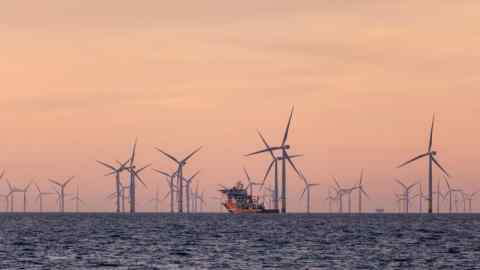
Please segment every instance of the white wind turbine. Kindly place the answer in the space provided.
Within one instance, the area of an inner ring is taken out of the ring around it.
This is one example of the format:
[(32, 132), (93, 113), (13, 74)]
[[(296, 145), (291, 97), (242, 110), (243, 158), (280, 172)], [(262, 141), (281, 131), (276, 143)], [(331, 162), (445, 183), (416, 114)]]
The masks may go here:
[(260, 132), (258, 132), (262, 139), (267, 149), (265, 149), (251, 153), (245, 156), (251, 156), (262, 153), (269, 152), (271, 155), (273, 151), (281, 151), (282, 159), (281, 158), (282, 170), (282, 190), (281, 199), (282, 203), (281, 210), (282, 213), (286, 213), (287, 196), (286, 193), (286, 183), (287, 179), (286, 170), (286, 163), (288, 162), (293, 169), (300, 178), (302, 178), (300, 171), (296, 167), (288, 154), (288, 150), (290, 149), (290, 145), (287, 143), (289, 131), (291, 123), (293, 117), (293, 113), (294, 109), (292, 108), (287, 126), (285, 130), (284, 135), (282, 142), (280, 146), (272, 147), (268, 146), (266, 142)]
[(152, 164), (149, 164), (139, 169), (138, 170), (134, 162), (135, 160), (136, 148), (138, 140), (136, 138), (133, 147), (131, 156), (129, 160), (129, 165), (127, 168), (130, 174), (130, 183), (129, 188), (130, 196), (129, 194), (130, 209), (130, 213), (135, 213), (136, 211), (136, 180), (140, 181), (140, 182), (146, 189), (147, 187), (146, 185), (140, 176), (139, 174), (144, 170), (150, 166)]
[(201, 150), (202, 147), (199, 147), (183, 159), (180, 160), (169, 154), (158, 148), (154, 148), (158, 151), (176, 163), (178, 167), (177, 168), (175, 175), (177, 176), (177, 187), (178, 195), (177, 193), (178, 205), (178, 211), (179, 213), (183, 213), (183, 179), (183, 169), (189, 159), (194, 156), (197, 152)]
[(31, 185), (31, 183), (30, 183), (22, 189), (18, 188), (18, 192), (21, 193), (23, 193), (23, 212), (26, 212), (27, 210), (27, 193)]
[(305, 187), (300, 197), (300, 201), (302, 199), (306, 192), (307, 195), (306, 200), (307, 200), (306, 205), (306, 210), (308, 214), (310, 214), (311, 196), (311, 191), (310, 189), (315, 186), (316, 186), (320, 185), (316, 183), (308, 183), (308, 180), (302, 174), (303, 178), (302, 176), (303, 182), (304, 180)]
[[(187, 213), (190, 213), (191, 207), (191, 199), (190, 197), (192, 193), (191, 189), (191, 185), (192, 181), (200, 172), (201, 171), (197, 171), (196, 173), (189, 178), (187, 179), (183, 178), (183, 179), (185, 182), (186, 203), (187, 209), (186, 208)], [(194, 199), (196, 199), (195, 197)]]
[(448, 179), (445, 177), (443, 177), (446, 183), (448, 190), (445, 195), (446, 197), (448, 194), (449, 198), (449, 213), (452, 213), (453, 203), (453, 197), (454, 197), (456, 192), (462, 192), (462, 190), (457, 188), (452, 188), (449, 183)]
[(55, 195), (54, 193), (50, 192), (42, 192), (38, 185), (35, 183), (36, 188), (38, 192), (38, 194), (36, 198), (36, 202), (38, 199), (39, 203), (39, 211), (42, 212), (43, 212), (43, 196)]
[(405, 210), (407, 214), (409, 212), (409, 208), (410, 194), (412, 188), (418, 184), (416, 183), (414, 183), (408, 186), (404, 184), (404, 183), (397, 179), (395, 179), (396, 182), (400, 184), (403, 188), (404, 190), (403, 194), (403, 198), (405, 201)]
[(255, 182), (253, 181), (245, 167), (243, 167), (243, 170), (248, 182), (248, 184), (246, 188), (250, 190), (250, 195), (253, 199), (253, 197), (254, 186), (262, 186), (262, 183)]
[[(97, 164), (98, 163), (106, 167), (112, 171), (112, 172), (105, 175), (106, 176), (115, 175), (115, 179), (116, 193), (120, 195), (121, 183), (120, 178), (121, 172), (128, 170), (127, 165), (129, 161), (128, 159), (126, 162), (122, 163), (119, 164), (119, 167), (116, 167), (107, 163), (97, 160)], [(121, 201), (121, 196), (117, 196), (116, 205), (116, 212), (120, 214), (121, 208), (121, 204), (120, 199)]]
[(359, 213), (362, 213), (362, 196), (365, 195), (368, 199), (369, 197), (365, 190), (364, 189), (363, 185), (364, 173), (363, 169), (362, 168), (359, 183), (358, 187), (357, 185), (358, 193), (358, 200), (359, 200), (358, 204), (359, 209)]
[(76, 195), (70, 200), (75, 201), (75, 207), (77, 214), (79, 211), (79, 205), (80, 203), (84, 205), (86, 204), (80, 197), (79, 192), (79, 188), (77, 184)]
[(55, 181), (57, 180), (49, 179), (49, 181), (56, 185), (60, 188), (59, 195), (59, 204), (60, 212), (62, 212), (63, 213), (65, 209), (65, 189), (68, 184), (74, 179), (74, 176), (72, 176), (62, 183)]
[(466, 201), (468, 201), (468, 208), (470, 213), (472, 213), (472, 202), (474, 198), (479, 192), (477, 191), (478, 192), (468, 193), (464, 193), (465, 202)]
[(398, 168), (400, 168), (406, 165), (424, 157), (428, 157), (428, 209), (428, 213), (433, 213), (433, 173), (432, 175), (433, 169), (433, 163), (447, 176), (449, 176), (448, 172), (442, 167), (435, 157), (438, 153), (432, 149), (433, 143), (433, 134), (434, 128), (435, 116), (433, 116), (432, 123), (430, 131), (429, 145), (428, 146), (427, 152), (399, 165)]
[(348, 213), (351, 213), (351, 196), (352, 192), (358, 188), (358, 187), (355, 186), (351, 188), (342, 188), (339, 184), (336, 178), (337, 177), (333, 177), (335, 183), (337, 187), (336, 192), (337, 190), (337, 195), (339, 199), (340, 212), (342, 213), (343, 211), (343, 197), (344, 195), (348, 195)]
[(19, 189), (13, 185), (12, 185), (8, 179), (6, 179), (7, 185), (8, 183), (9, 191), (9, 192), (7, 196), (10, 198), (10, 212), (13, 212), (14, 210), (14, 194), (16, 193), (23, 192), (21, 191), (23, 190)]
[(152, 170), (167, 177), (167, 183), (169, 187), (169, 192), (166, 194), (169, 196), (170, 200), (170, 213), (174, 213), (174, 198), (176, 185), (174, 183), (174, 178), (176, 177), (176, 173), (170, 174), (163, 171), (156, 169), (154, 169)]

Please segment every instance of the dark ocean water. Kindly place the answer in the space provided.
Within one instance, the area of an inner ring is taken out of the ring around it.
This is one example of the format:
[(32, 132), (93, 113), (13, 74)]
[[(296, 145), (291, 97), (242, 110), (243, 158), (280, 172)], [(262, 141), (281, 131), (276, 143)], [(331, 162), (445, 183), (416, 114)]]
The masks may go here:
[(2, 214), (0, 218), (0, 269), (180, 269), (344, 269), (480, 269), (480, 215), (442, 215), (438, 216), (416, 215), (330, 215), (326, 214), (304, 215), (297, 214), (281, 215), (250, 215), (206, 214), (184, 215), (154, 214), (121, 215), (107, 214)]

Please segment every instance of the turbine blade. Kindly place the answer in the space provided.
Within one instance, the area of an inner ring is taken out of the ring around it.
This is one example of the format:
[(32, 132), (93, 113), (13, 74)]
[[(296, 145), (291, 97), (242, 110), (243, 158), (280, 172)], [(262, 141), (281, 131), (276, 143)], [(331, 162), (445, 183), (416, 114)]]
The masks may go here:
[(115, 171), (117, 169), (111, 165), (101, 161), (97, 160), (96, 161), (96, 162), (110, 169)]
[(147, 186), (141, 178), (137, 173), (138, 172), (132, 172), (134, 173), (134, 177), (138, 179), (145, 188), (149, 188)]
[(268, 152), (272, 152), (274, 150), (278, 150), (282, 148), (279, 147), (273, 147), (269, 148), (257, 151), (246, 155), (247, 157), (263, 153)]
[(271, 149), (271, 148), (264, 137), (258, 129), (257, 132), (264, 144), (267, 150), (268, 149), (269, 149), (269, 153), (270, 153), (273, 159), (277, 159), (276, 158), (272, 150)]
[(447, 177), (443, 176), (443, 178), (445, 181), (450, 192), (451, 189), (451, 185), (450, 187)]
[[(288, 154), (284, 155), (288, 158), (287, 159), (288, 162), (300, 178), (304, 178), (303, 177), (302, 173), (298, 170), (292, 161), (288, 156)], [(284, 150), (283, 150), (284, 152), (286, 151)]]
[(134, 173), (137, 174), (138, 174), (144, 170), (152, 165), (153, 164), (149, 164), (139, 169)]
[(335, 176), (333, 176), (333, 179), (339, 191), (340, 189), (341, 191), (341, 187), (338, 182)]
[(304, 195), (308, 188), (308, 186), (305, 186), (305, 187), (300, 197), (300, 201), (302, 199)]
[(294, 108), (292, 107), (290, 114), (289, 120), (287, 124), (282, 142), (282, 144), (280, 145), (284, 146), (286, 144), (288, 137), (290, 127), (292, 118), (293, 116)]
[(245, 167), (243, 167), (243, 170), (249, 183), (251, 183), (251, 179)]
[(156, 147), (155, 148), (156, 150), (160, 152), (164, 155), (172, 160), (178, 164), (181, 162), (176, 159), (176, 158), (160, 149)]
[(364, 169), (362, 168), (360, 176), (360, 182), (359, 180), (360, 185), (362, 185), (364, 173)]
[(38, 191), (40, 195), (41, 191), (38, 185), (35, 183), (36, 188)]
[(3, 169), (0, 175), (0, 179), (2, 179), (5, 173), (5, 169), (4, 171)]
[(156, 169), (153, 168), (152, 170), (158, 173), (170, 178), (171, 176), (171, 175), (167, 173), (160, 170)]
[(63, 186), (67, 186), (69, 182), (71, 182), (74, 178), (74, 176), (73, 176), (69, 178), (68, 179), (63, 185)]
[(401, 168), (402, 167), (419, 159), (429, 155), (429, 153), (424, 153), (426, 154), (423, 154), (411, 159), (411, 160), (405, 162), (399, 165), (397, 168)]
[(444, 174), (448, 177), (450, 177), (449, 173), (444, 169), (436, 159), (436, 158), (432, 156), (432, 159), (434, 163), (435, 163), (437, 167), (441, 169)]
[(134, 162), (136, 150), (137, 142), (138, 142), (138, 138), (135, 138), (134, 145), (133, 144), (132, 154), (130, 160), (130, 166), (132, 167)]
[(434, 129), (435, 115), (433, 115), (431, 127), (430, 134), (429, 142), (428, 151), (430, 153), (432, 148), (433, 142), (433, 135)]
[(59, 186), (61, 186), (63, 185), (58, 182), (52, 179), (48, 179), (49, 181)]
[(191, 182), (200, 172), (200, 170), (199, 170), (187, 180), (187, 182)]
[(262, 190), (263, 186), (264, 185), (269, 174), (273, 166), (276, 161), (277, 160), (273, 160), (270, 164), (269, 167), (268, 167), (263, 180), (262, 182), (262, 186), (260, 190)]
[(190, 154), (182, 160), (182, 163), (185, 163), (186, 162), (198, 152), (202, 149), (202, 146), (201, 146), (195, 150)]
[(406, 185), (399, 180), (397, 179), (394, 180), (401, 185), (403, 187), (405, 188), (403, 189), (408, 189)]

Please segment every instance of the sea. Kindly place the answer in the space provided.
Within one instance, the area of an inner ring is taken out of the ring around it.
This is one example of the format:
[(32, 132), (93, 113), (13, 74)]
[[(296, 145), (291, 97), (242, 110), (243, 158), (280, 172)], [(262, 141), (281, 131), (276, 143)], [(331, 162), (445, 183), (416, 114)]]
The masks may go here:
[(429, 215), (425, 214), (321, 214), (251, 215), (209, 214), (102, 214), (98, 213), (60, 214), (0, 214), (0, 269), (480, 269), (480, 215), (454, 214)]

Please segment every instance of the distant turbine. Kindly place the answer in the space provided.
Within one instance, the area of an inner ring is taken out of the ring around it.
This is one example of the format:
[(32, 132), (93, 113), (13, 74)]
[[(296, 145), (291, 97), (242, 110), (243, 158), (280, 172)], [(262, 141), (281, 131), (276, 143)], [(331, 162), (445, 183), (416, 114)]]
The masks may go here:
[(58, 182), (52, 179), (49, 179), (49, 181), (56, 185), (60, 188), (59, 197), (59, 204), (60, 212), (62, 212), (63, 213), (65, 209), (65, 203), (64, 205), (65, 199), (65, 188), (74, 178), (74, 176), (73, 176), (69, 178), (63, 183)]
[[(104, 162), (97, 160), (97, 164), (98, 163), (108, 168), (112, 171), (111, 173), (104, 175), (106, 176), (115, 175), (116, 183), (115, 181), (117, 195), (118, 194), (120, 194), (120, 184), (121, 186), (120, 175), (122, 171), (128, 170), (127, 167), (129, 160), (123, 163), (119, 164), (118, 168), (114, 166)], [(116, 205), (116, 213), (120, 213), (121, 204), (120, 202), (121, 196), (117, 196)]]
[(10, 212), (13, 212), (14, 210), (14, 194), (17, 193), (21, 192), (23, 191), (19, 189), (13, 185), (12, 186), (10, 182), (7, 178), (6, 181), (8, 185), (9, 189), (9, 194), (6, 196), (10, 197)]
[(477, 192), (469, 193), (464, 193), (465, 202), (466, 201), (468, 201), (468, 206), (469, 204), (468, 208), (470, 213), (472, 213), (472, 202), (474, 198), (478, 193), (478, 190)]
[(423, 206), (422, 208), (423, 204), (423, 200), (427, 200), (428, 202), (428, 197), (425, 196), (422, 190), (422, 186), (423, 185), (419, 184), (419, 193), (413, 196), (412, 199), (418, 197), (419, 199), (419, 213), (422, 213), (423, 211)]
[(84, 205), (85, 205), (85, 203), (80, 197), (79, 192), (79, 188), (77, 184), (76, 195), (70, 200), (75, 201), (75, 205), (76, 213), (80, 212), (79, 211), (79, 205), (80, 203)]
[(176, 177), (176, 173), (171, 174), (161, 171), (162, 170), (153, 169), (154, 171), (167, 177), (167, 183), (169, 187), (169, 191), (167, 194), (169, 195), (170, 201), (170, 213), (174, 213), (174, 197), (176, 185), (174, 183), (174, 178)]
[[(325, 199), (328, 200), (329, 208), (329, 213), (332, 213), (332, 203), (334, 203), (337, 199), (337, 197), (333, 197), (331, 194), (331, 187), (329, 187), (328, 192), (328, 197)], [(334, 190), (336, 189), (334, 188), (333, 188)]]
[(433, 134), (434, 128), (435, 116), (433, 116), (431, 128), (430, 132), (430, 136), (428, 148), (427, 152), (399, 165), (398, 168), (400, 168), (408, 164), (424, 157), (428, 157), (429, 164), (428, 175), (428, 213), (433, 213), (433, 177), (432, 173), (433, 169), (433, 163), (447, 176), (449, 176), (448, 172), (444, 169), (436, 159), (437, 151), (432, 150), (433, 140)]
[(244, 166), (243, 169), (243, 170), (248, 182), (246, 189), (250, 189), (250, 197), (251, 195), (253, 199), (253, 188), (255, 185), (260, 186), (263, 184), (261, 183), (260, 183), (252, 181), (252, 180), (248, 172)]
[(55, 195), (54, 193), (50, 192), (42, 192), (38, 185), (35, 183), (36, 188), (38, 192), (38, 196), (36, 198), (36, 202), (38, 199), (39, 203), (39, 211), (42, 212), (43, 212), (43, 196)]
[(31, 183), (29, 183), (26, 187), (22, 189), (18, 189), (18, 192), (23, 193), (23, 212), (25, 213), (27, 210), (27, 193), (31, 185)]
[(166, 198), (166, 196), (162, 199), (160, 199), (158, 184), (156, 186), (156, 190), (155, 197), (148, 202), (151, 203), (155, 203), (155, 213), (159, 213), (159, 206), (162, 201), (162, 200)]
[(306, 201), (307, 199), (306, 205), (306, 209), (308, 214), (310, 214), (311, 196), (311, 192), (310, 188), (316, 186), (320, 185), (316, 183), (309, 183), (305, 177), (303, 175), (303, 179), (304, 181), (305, 187), (300, 197), (300, 201), (302, 199), (306, 192), (307, 196)]
[(404, 190), (403, 197), (405, 201), (405, 209), (406, 213), (409, 213), (409, 209), (410, 193), (411, 189), (416, 185), (418, 184), (416, 183), (414, 183), (408, 186), (407, 187), (404, 183), (397, 179), (395, 179), (396, 182), (400, 184), (403, 188)]
[[(290, 145), (287, 143), (289, 131), (293, 115), (294, 110), (293, 106), (290, 115), (289, 120), (286, 127), (281, 145), (276, 147), (267, 147), (266, 149), (254, 152), (247, 155), (250, 156), (262, 153), (269, 152), (272, 154), (272, 151), (280, 150), (282, 154), (282, 192), (281, 199), (282, 203), (281, 212), (286, 213), (287, 196), (286, 193), (286, 176), (287, 178), (286, 171), (286, 163), (287, 161), (294, 170), (299, 177), (302, 178), (300, 171), (296, 167), (290, 158), (288, 154), (288, 150), (290, 149)], [(267, 142), (262, 138), (264, 144)]]
[(191, 207), (190, 197), (192, 193), (191, 190), (191, 185), (192, 181), (200, 172), (201, 171), (197, 171), (194, 175), (187, 179), (184, 178), (183, 180), (185, 181), (186, 199), (186, 203), (187, 209), (186, 208), (187, 213), (190, 213)]
[(362, 168), (359, 183), (357, 189), (358, 187), (358, 194), (359, 206), (358, 204), (359, 209), (359, 213), (362, 213), (362, 195), (364, 195), (368, 198), (369, 198), (368, 194), (366, 192), (363, 187), (364, 172)]
[(144, 169), (148, 168), (151, 164), (145, 166), (139, 169), (137, 169), (135, 164), (134, 162), (135, 160), (136, 148), (138, 140), (136, 139), (135, 139), (133, 147), (131, 156), (129, 160), (130, 162), (128, 167), (127, 168), (130, 174), (130, 183), (129, 188), (130, 196), (129, 194), (130, 209), (130, 213), (135, 213), (136, 211), (136, 180), (140, 181), (140, 182), (146, 189), (147, 187), (146, 185), (139, 175)]
[(176, 173), (175, 173), (177, 177), (177, 187), (178, 195), (177, 193), (178, 205), (178, 211), (179, 213), (183, 213), (183, 169), (189, 159), (194, 156), (197, 152), (201, 150), (202, 147), (199, 147), (183, 159), (181, 160), (177, 159), (171, 155), (158, 148), (154, 148), (173, 161), (178, 165)]
[(458, 192), (462, 192), (462, 190), (460, 189), (455, 189), (451, 187), (447, 178), (445, 177), (443, 177), (446, 183), (448, 189), (445, 195), (446, 197), (448, 194), (449, 198), (449, 213), (452, 213), (452, 209), (453, 207), (452, 202), (453, 204), (453, 197), (451, 196), (455, 196), (455, 193)]

